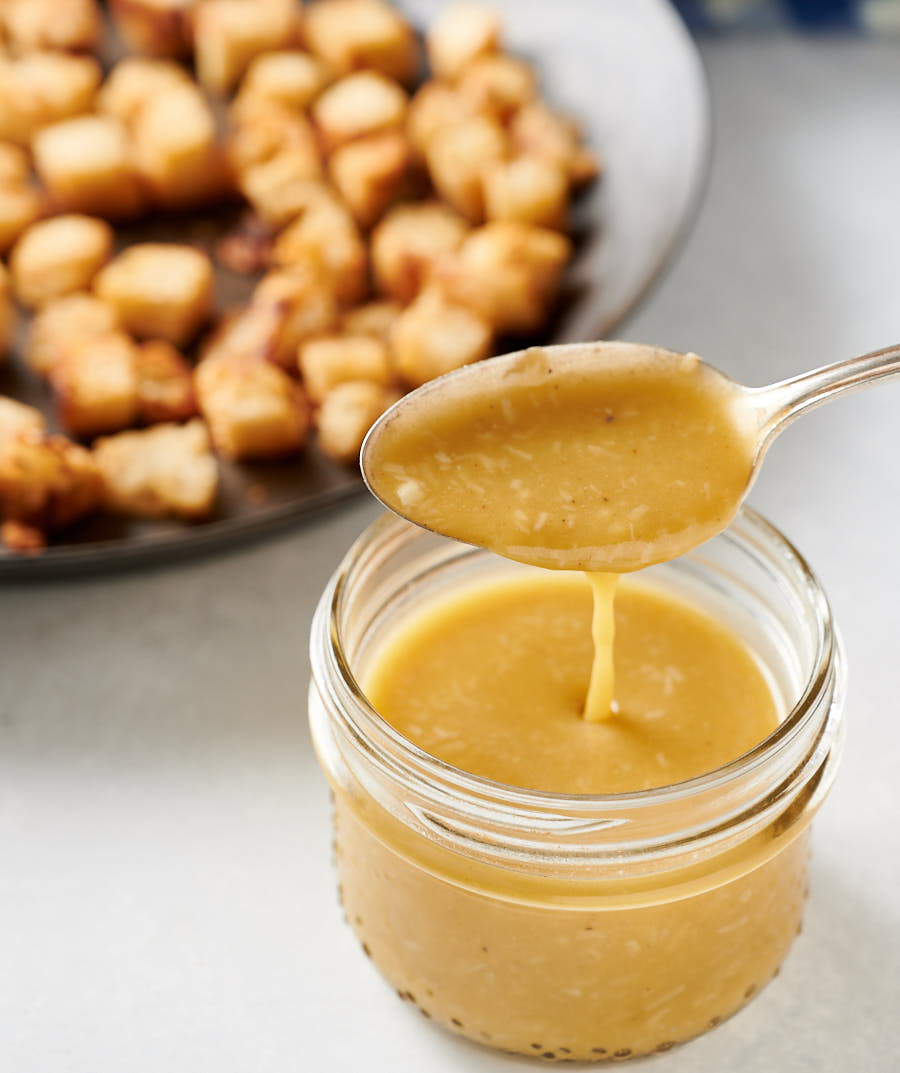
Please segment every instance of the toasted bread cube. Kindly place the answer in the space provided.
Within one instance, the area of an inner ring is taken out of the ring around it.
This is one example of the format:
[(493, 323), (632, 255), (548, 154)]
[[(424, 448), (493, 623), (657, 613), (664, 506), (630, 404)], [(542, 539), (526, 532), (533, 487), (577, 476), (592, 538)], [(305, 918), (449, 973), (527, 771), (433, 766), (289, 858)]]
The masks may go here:
[(213, 303), (213, 272), (209, 257), (200, 250), (181, 244), (143, 243), (129, 247), (112, 260), (99, 274), (93, 286), (97, 295), (114, 307), (124, 327), (138, 337), (163, 339), (178, 347), (187, 343), (211, 314)]
[(132, 125), (143, 108), (157, 96), (171, 89), (191, 85), (190, 77), (186, 69), (174, 61), (136, 56), (128, 56), (114, 65), (98, 94), (97, 103), (99, 110), (118, 119), (128, 126)]
[(534, 99), (537, 91), (537, 80), (534, 70), (527, 62), (505, 54), (483, 55), (472, 61), (461, 73), (457, 88), (462, 97), (469, 101), (474, 111), (491, 113), (502, 122), (506, 122), (519, 109)]
[(430, 286), (397, 318), (390, 332), (390, 344), (396, 370), (406, 383), (414, 388), (456, 368), (482, 359), (490, 353), (492, 334), (489, 322), (467, 306), (450, 301), (437, 286)]
[(298, 346), (307, 338), (334, 330), (339, 318), (338, 302), (329, 278), (320, 261), (312, 255), (307, 260), (298, 262), (286, 269), (268, 272), (255, 288), (249, 308), (256, 310), (271, 310), (278, 318), (278, 334), (265, 357), (285, 367), (294, 368)]
[(407, 113), (406, 130), (411, 143), (418, 157), (424, 159), (433, 136), (438, 132), (472, 117), (476, 113), (470, 100), (464, 97), (453, 87), (437, 81), (428, 81), (412, 96)]
[(27, 147), (36, 133), (46, 126), (89, 111), (102, 76), (100, 66), (93, 58), (53, 52), (34, 52), (12, 61), (0, 58), (0, 138)]
[(223, 163), (217, 140), (216, 122), (205, 98), (195, 85), (187, 83), (157, 92), (142, 108), (134, 121), (133, 131), (137, 163), (156, 200), (167, 206), (185, 206), (215, 195), (217, 186), (222, 187)]
[(370, 336), (335, 335), (309, 340), (300, 346), (298, 357), (299, 367), (307, 394), (313, 403), (321, 403), (329, 392), (339, 384), (354, 380), (369, 381), (384, 386), (391, 385), (392, 371), (387, 349), (384, 343)]
[(180, 352), (165, 341), (153, 340), (144, 343), (137, 348), (136, 359), (139, 419), (148, 424), (171, 421), (182, 421), (198, 413), (194, 391), (192, 368)]
[(198, 0), (110, 0), (110, 5), (117, 28), (130, 51), (154, 57), (177, 57), (189, 53), (192, 36), (192, 18), (194, 10), (198, 5)]
[(251, 166), (269, 161), (279, 154), (291, 150), (298, 150), (301, 157), (307, 162), (306, 169), (313, 178), (321, 174), (321, 163), (317, 139), (312, 125), (303, 114), (291, 110), (283, 105), (253, 97), (235, 100), (230, 111), (232, 130), (228, 142), (228, 154), (232, 165), (237, 172), (242, 173)]
[(408, 185), (408, 174), (411, 157), (410, 147), (404, 132), (394, 130), (360, 139), (335, 150), (329, 161), (329, 170), (332, 181), (360, 225), (368, 229), (379, 220), (388, 206), (397, 199)]
[(432, 23), (426, 34), (426, 46), (432, 72), (436, 77), (452, 81), (459, 77), (465, 67), (478, 57), (497, 51), (500, 43), (501, 23), (497, 12), (479, 4), (457, 1), (444, 9)]
[(0, 7), (4, 27), (9, 41), (16, 52), (30, 52), (43, 49), (55, 49), (77, 51), (91, 51), (100, 43), (101, 19), (96, 0), (66, 0), (64, 9), (60, 10), (59, 0), (4, 0)]
[(263, 459), (285, 457), (299, 452), (306, 442), (310, 421), (309, 408), (300, 386), (284, 371), (271, 363), (236, 354), (202, 360), (195, 370), (195, 384), (201, 411), (207, 422), (216, 448), (222, 454), (233, 459)]
[(240, 176), (239, 186), (258, 215), (269, 225), (274, 228), (282, 227), (301, 213), (310, 200), (316, 197), (320, 188), (321, 166), (318, 157), (312, 157), (302, 149), (291, 146), (270, 159), (247, 168)]
[(90, 452), (62, 436), (48, 436), (25, 432), (0, 442), (0, 517), (41, 529), (61, 528), (96, 509), (102, 498), (103, 482)]
[(435, 132), (426, 149), (426, 160), (431, 178), (439, 194), (452, 206), (475, 223), (484, 220), (484, 200), (483, 179), (487, 170), (505, 157), (508, 149), (506, 133), (497, 121), (485, 116), (476, 116)]
[(136, 421), (139, 411), (137, 367), (137, 348), (129, 338), (121, 333), (90, 338), (80, 338), (65, 344), (51, 374), (51, 381), (57, 397), (60, 420), (69, 433), (77, 437), (88, 437), (129, 427)]
[(24, 184), (0, 186), (0, 254), (10, 248), (24, 231), (40, 218), (44, 209), (44, 200), (34, 187)]
[(127, 130), (121, 121), (111, 116), (93, 115), (66, 120), (43, 129), (35, 137), (33, 143), (36, 170), (54, 203), (62, 210), (89, 213), (115, 219), (133, 216), (142, 208), (144, 201)]
[(389, 301), (374, 301), (349, 310), (344, 315), (341, 322), (342, 330), (349, 335), (367, 335), (387, 343), (392, 325), (404, 308), (399, 302)]
[(45, 431), (46, 423), (43, 415), (36, 407), (29, 406), (11, 398), (0, 396), (0, 443), (21, 434), (35, 435), (39, 436)]
[(564, 228), (566, 224), (569, 192), (569, 176), (556, 161), (547, 157), (525, 155), (511, 161), (503, 161), (492, 166), (485, 174), (484, 183), (486, 213), (488, 220), (511, 220), (543, 227)]
[(535, 101), (521, 108), (513, 118), (510, 129), (513, 144), (522, 153), (545, 157), (555, 162), (566, 171), (572, 185), (576, 187), (592, 181), (599, 174), (600, 166), (595, 156), (581, 145), (578, 126), (570, 119), (555, 114), (542, 101)]
[(328, 85), (332, 78), (331, 69), (321, 58), (300, 50), (286, 50), (266, 53), (255, 58), (251, 63), (241, 84), (239, 97), (271, 102), (298, 111), (306, 109), (315, 97)]
[(440, 267), (441, 278), (450, 296), (479, 312), (498, 333), (532, 331), (540, 327), (556, 294), (560, 278), (573, 249), (570, 240), (557, 232), (517, 222), (493, 222), (471, 232), (453, 259)]
[(298, 344), (311, 336), (332, 330), (338, 323), (338, 309), (335, 296), (317, 263), (311, 262), (288, 270), (267, 273), (256, 287), (250, 303), (222, 323), (204, 349), (205, 361), (224, 355), (239, 356), (272, 362), (285, 368), (295, 368)]
[(101, 337), (119, 332), (121, 327), (116, 310), (110, 305), (91, 294), (75, 293), (50, 301), (39, 310), (30, 323), (26, 359), (32, 370), (44, 377), (50, 377), (65, 346), (81, 339)]
[(376, 72), (362, 71), (344, 77), (327, 88), (313, 104), (311, 111), (326, 149), (330, 151), (354, 139), (391, 129), (400, 128), (404, 123), (408, 102), (407, 95), (399, 84)]
[(448, 206), (435, 202), (427, 202), (400, 206), (391, 211), (373, 232), (371, 248), (372, 262), (376, 285), (379, 291), (404, 303), (411, 301), (419, 292), (438, 262), (458, 249), (469, 228), (468, 222)]
[(26, 306), (38, 307), (53, 299), (88, 288), (100, 268), (108, 261), (112, 251), (113, 237), (112, 229), (105, 221), (82, 215), (73, 214), (54, 217), (34, 223), (19, 239), (12, 252), (10, 262), (14, 288), (19, 301)]
[(357, 460), (365, 436), (371, 426), (401, 395), (397, 390), (370, 380), (344, 382), (333, 388), (326, 396), (317, 417), (318, 441), (321, 450), (328, 456), (342, 462), (353, 462)]
[(201, 420), (196, 419), (184, 424), (161, 424), (149, 429), (121, 433), (97, 440), (92, 453), (104, 480), (106, 505), (111, 509), (129, 515), (152, 518), (170, 516), (194, 519), (206, 517), (213, 509), (218, 483), (218, 465), (211, 451), (209, 432)]
[(380, 0), (327, 0), (308, 6), (305, 18), (305, 35), (310, 48), (327, 62), (334, 71), (341, 75), (360, 69), (375, 70), (404, 83), (414, 80), (420, 68), (421, 58), (414, 30), (393, 6)]
[(342, 304), (349, 305), (360, 301), (366, 295), (368, 255), (365, 243), (351, 214), (344, 204), (321, 186), (316, 197), (311, 197), (308, 204), (292, 223), (280, 234), (273, 248), (273, 263), (287, 267), (308, 262), (310, 258), (321, 265), (338, 299)]
[(21, 185), (27, 183), (30, 178), (30, 166), (28, 154), (20, 147), (11, 143), (0, 142), (0, 186), (4, 187)]
[(296, 40), (299, 28), (299, 6), (292, 0), (205, 0), (196, 12), (194, 38), (198, 80), (212, 92), (225, 93), (237, 83), (255, 57), (262, 53), (287, 47)]

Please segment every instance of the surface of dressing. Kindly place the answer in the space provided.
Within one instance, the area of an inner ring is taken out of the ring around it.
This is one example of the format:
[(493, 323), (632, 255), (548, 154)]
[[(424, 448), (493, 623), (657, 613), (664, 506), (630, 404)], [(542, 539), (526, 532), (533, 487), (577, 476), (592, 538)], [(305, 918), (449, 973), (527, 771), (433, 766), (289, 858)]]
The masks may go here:
[(402, 734), (429, 753), (465, 771), (515, 786), (571, 794), (628, 792), (673, 783), (711, 771), (748, 751), (773, 731), (779, 718), (772, 692), (752, 655), (736, 635), (702, 612), (647, 585), (625, 580), (618, 586), (615, 613), (616, 716), (595, 724), (581, 717), (591, 672), (592, 589), (582, 575), (555, 573), (487, 583), (436, 604), (405, 622), (378, 653), (363, 685), (374, 707)]
[(403, 401), (370, 436), (363, 453), (365, 476), (375, 494), (392, 510), (428, 529), (543, 567), (622, 573), (678, 556), (724, 529), (735, 515), (752, 476), (757, 429), (740, 403), (740, 388), (696, 358), (631, 344), (597, 344), (596, 356), (587, 362), (574, 348), (534, 349), (445, 377)]

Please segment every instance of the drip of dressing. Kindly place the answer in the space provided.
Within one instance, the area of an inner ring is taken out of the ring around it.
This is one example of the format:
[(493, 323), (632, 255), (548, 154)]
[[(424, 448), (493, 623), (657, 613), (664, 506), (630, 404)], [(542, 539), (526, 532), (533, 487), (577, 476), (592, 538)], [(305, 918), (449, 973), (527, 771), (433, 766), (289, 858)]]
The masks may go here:
[(593, 601), (592, 626), (593, 656), (589, 686), (583, 715), (586, 722), (603, 722), (617, 711), (614, 699), (615, 678), (613, 657), (615, 633), (614, 602), (620, 575), (596, 572), (586, 572), (585, 576), (591, 585)]

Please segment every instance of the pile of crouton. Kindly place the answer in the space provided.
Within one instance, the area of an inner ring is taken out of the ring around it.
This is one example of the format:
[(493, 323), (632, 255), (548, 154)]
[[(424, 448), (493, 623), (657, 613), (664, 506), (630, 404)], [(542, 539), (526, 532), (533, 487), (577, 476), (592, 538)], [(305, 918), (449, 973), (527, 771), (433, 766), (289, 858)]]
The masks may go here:
[[(104, 74), (96, 55), (105, 27), (96, 0), (67, 0), (63, 19), (57, 0), (0, 0), (0, 254), (0, 345), (8, 352), (19, 310), (30, 316), (24, 361), (48, 384), (65, 435), (49, 434), (40, 411), (0, 395), (0, 537), (10, 549), (39, 550), (52, 534), (95, 510), (200, 520), (214, 509), (220, 456), (235, 461), (280, 459), (300, 453), (314, 429), (320, 451), (340, 461), (354, 461), (367, 428), (405, 391), (493, 352), (496, 338), (538, 331), (548, 316), (573, 247), (566, 233), (572, 193), (595, 177), (599, 167), (572, 124), (541, 101), (534, 69), (502, 50), (500, 21), (491, 9), (460, 1), (446, 8), (426, 31), (424, 56), (415, 29), (385, 0), (113, 0), (107, 6), (129, 54)], [(225, 267), (259, 277), (246, 306), (219, 314), (210, 251), (176, 241), (133, 244), (116, 253), (114, 225), (152, 213), (186, 211), (237, 197), (250, 206), (246, 224), (217, 244), (215, 255)]]

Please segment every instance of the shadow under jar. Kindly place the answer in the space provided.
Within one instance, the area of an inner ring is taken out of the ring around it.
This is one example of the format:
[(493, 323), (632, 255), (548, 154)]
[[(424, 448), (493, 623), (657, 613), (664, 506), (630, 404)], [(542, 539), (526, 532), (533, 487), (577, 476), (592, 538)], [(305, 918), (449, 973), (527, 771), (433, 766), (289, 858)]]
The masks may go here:
[(334, 791), (337, 862), (343, 906), (364, 950), (398, 993), (436, 1021), (486, 1045), (546, 1059), (603, 1060), (663, 1051), (704, 1031), (734, 1013), (776, 974), (800, 928), (805, 897), (810, 823), (833, 781), (841, 748), (844, 662), (827, 599), (808, 566), (778, 531), (747, 509), (727, 531), (683, 558), (644, 570), (642, 578), (713, 615), (743, 638), (765, 670), (783, 718), (776, 730), (753, 750), (714, 772), (672, 786), (622, 795), (578, 796), (529, 791), (470, 775), (428, 755), (392, 729), (368, 703), (359, 684), (396, 625), (463, 586), (532, 569), (435, 536), (386, 515), (352, 547), (322, 596), (312, 625), (310, 719), (318, 756)]

